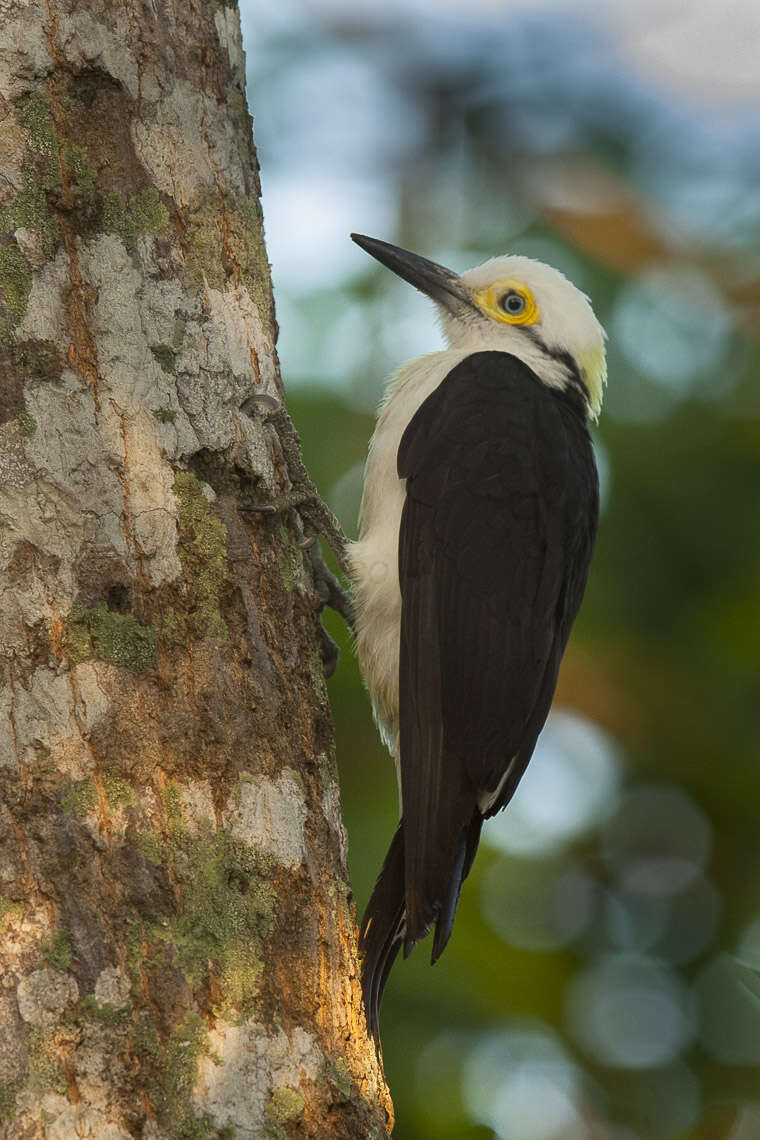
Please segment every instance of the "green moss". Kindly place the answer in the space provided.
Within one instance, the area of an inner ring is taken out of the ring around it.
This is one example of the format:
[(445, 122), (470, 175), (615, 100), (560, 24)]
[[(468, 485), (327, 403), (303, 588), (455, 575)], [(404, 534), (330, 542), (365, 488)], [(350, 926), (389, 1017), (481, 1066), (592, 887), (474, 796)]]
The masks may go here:
[(133, 220), (138, 232), (143, 231), (158, 233), (168, 224), (169, 218), (168, 210), (164, 205), (156, 188), (148, 187), (131, 196), (127, 203), (127, 209)]
[(211, 287), (221, 289), (236, 268), (258, 310), (264, 331), (268, 331), (270, 320), (269, 267), (263, 237), (263, 226), (258, 203), (255, 199), (240, 198), (228, 193), (221, 201), (216, 191), (208, 189), (200, 194), (190, 207), (186, 223), (188, 247), (186, 259), (191, 279), (199, 286), (206, 280)]
[(173, 423), (176, 419), (176, 412), (166, 407), (160, 407), (152, 411), (154, 416), (160, 423)]
[(38, 741), (34, 745), (34, 755), (33, 768), (34, 774), (38, 779), (43, 779), (52, 775), (56, 772), (56, 767), (51, 758), (51, 751), (48, 746)]
[(305, 1100), (300, 1090), (286, 1086), (282, 1086), (275, 1089), (266, 1107), (267, 1123), (281, 1125), (296, 1118), (302, 1114), (305, 1106)]
[(121, 238), (127, 250), (131, 253), (135, 251), (139, 234), (143, 232), (158, 233), (168, 225), (169, 214), (161, 200), (158, 191), (152, 186), (127, 197), (117, 191), (113, 191), (104, 198), (102, 213), (102, 230), (116, 234)]
[(338, 782), (338, 775), (336, 759), (334, 751), (331, 753), (321, 752), (317, 754), (318, 773), (320, 782), (324, 790), (328, 790)]
[(181, 809), (182, 805), (180, 789), (174, 781), (169, 781), (162, 791), (162, 798), (170, 833), (176, 835), (183, 831), (184, 825)]
[(161, 1099), (159, 1110), (159, 1119), (169, 1135), (179, 1140), (220, 1140), (226, 1130), (220, 1131), (208, 1112), (196, 1117), (192, 1102), (192, 1093), (197, 1077), (199, 1059), (208, 1053), (208, 1043), (205, 1025), (198, 1013), (190, 1012), (182, 1025), (174, 1029), (166, 1045), (161, 1051), (158, 1063), (162, 1078)]
[(161, 367), (163, 371), (172, 374), (176, 372), (175, 363), (177, 354), (175, 350), (166, 344), (150, 345), (150, 351)]
[(158, 1120), (164, 1133), (176, 1140), (219, 1140), (233, 1134), (217, 1128), (208, 1112), (196, 1117), (192, 1102), (193, 1089), (197, 1079), (199, 1059), (208, 1053), (207, 1033), (203, 1020), (196, 1012), (189, 1012), (181, 1025), (175, 1027), (165, 1044), (161, 1043), (153, 1019), (148, 1011), (142, 1010), (138, 1016), (132, 1035), (132, 1050), (142, 1058), (142, 1068), (152, 1099), (156, 1105)]
[(54, 1091), (64, 1095), (67, 1090), (67, 1082), (61, 1062), (55, 1047), (54, 1029), (45, 1027), (30, 1027), (27, 1032), (27, 1068), (28, 1074), (27, 1091), (38, 1094), (48, 1091)]
[(236, 204), (228, 194), (229, 243), (239, 265), (242, 279), (258, 310), (264, 332), (269, 330), (271, 304), (269, 268), (263, 236), (263, 225), (258, 200), (251, 198)]
[(136, 802), (135, 790), (130, 782), (113, 770), (107, 770), (103, 777), (103, 786), (108, 804), (111, 809), (115, 809), (120, 806), (131, 807), (135, 806)]
[(37, 430), (38, 424), (32, 415), (25, 411), (18, 415), (17, 420), (21, 434), (25, 438), (29, 438), (33, 437)]
[(81, 1015), (110, 1027), (115, 1027), (125, 1022), (130, 1015), (132, 1007), (130, 1003), (122, 1007), (118, 1008), (107, 1002), (99, 1003), (94, 994), (85, 996), (78, 1004), (77, 1008)]
[(53, 933), (52, 938), (43, 940), (40, 949), (41, 955), (46, 964), (55, 969), (62, 971), (67, 970), (71, 964), (70, 941), (68, 931), (63, 927), (58, 927)]
[(21, 124), (30, 134), (26, 144), (30, 150), (40, 153), (49, 160), (57, 159), (57, 139), (52, 114), (47, 104), (38, 93), (33, 91), (20, 98), (18, 105), (18, 117)]
[(215, 1014), (231, 1020), (243, 1019), (253, 1012), (264, 964), (264, 942), (274, 925), (276, 896), (271, 881), (273, 863), (242, 840), (222, 830), (214, 830), (208, 822), (193, 831), (184, 824), (179, 809), (179, 789), (170, 783), (162, 793), (169, 826), (164, 837), (145, 830), (138, 836), (138, 846), (143, 857), (165, 868), (176, 887), (180, 902), (179, 911), (171, 910), (152, 921), (133, 922), (127, 933), (127, 960), (132, 977), (151, 964), (173, 964), (193, 987), (207, 987), (213, 976), (213, 989), (220, 995)]
[[(58, 197), (62, 191), (59, 145), (52, 113), (43, 99), (36, 92), (23, 97), (17, 106), (17, 115), (20, 123), (28, 132), (26, 143), (28, 155), (23, 167), (22, 187), (19, 193), (0, 215), (0, 229), (14, 230), (20, 226), (41, 233), (44, 254), (51, 257), (61, 237), (59, 222), (48, 201), (48, 196)], [(87, 157), (79, 149), (68, 152), (83, 181)]]
[[(261, 967), (261, 943), (272, 927), (275, 896), (268, 879), (271, 868), (251, 847), (224, 832), (214, 832), (209, 825), (194, 835), (183, 829), (164, 838), (160, 860), (170, 867), (181, 897), (180, 914), (169, 914), (156, 922), (133, 922), (126, 938), (130, 971), (135, 972), (153, 959), (165, 963), (166, 952), (191, 983), (206, 986), (211, 973), (223, 997), (219, 1013), (227, 1017), (250, 1014)], [(193, 1092), (198, 1073), (198, 1062), (209, 1050), (204, 1020), (192, 1011), (163, 1043), (158, 1035), (154, 1021), (147, 1010), (140, 1011), (132, 1032), (132, 1050), (142, 1058), (141, 1066), (163, 1130), (177, 1140), (230, 1140), (236, 1134), (233, 1126), (218, 1127), (209, 1114), (196, 1115), (193, 1105)], [(169, 784), (163, 794), (173, 814), (175, 792)]]
[(31, 92), (20, 100), (17, 106), (18, 120), (28, 133), (27, 149), (41, 157), (40, 184), (44, 190), (61, 191), (60, 170), (58, 164), (58, 143), (54, 121), (50, 108), (37, 92)]
[(138, 835), (138, 848), (145, 859), (157, 865), (163, 863), (164, 853), (164, 842), (162, 837), (158, 833), (146, 830), (142, 830)]
[(296, 589), (300, 583), (303, 564), (301, 555), (289, 546), (280, 550), (279, 559), (280, 577), (287, 591), (290, 592)]
[(328, 696), (327, 684), (325, 676), (324, 664), (320, 650), (314, 650), (309, 655), (307, 659), (307, 666), (312, 688), (316, 696), (321, 700), (326, 701)]
[(68, 139), (64, 139), (60, 147), (61, 158), (67, 172), (69, 188), (75, 202), (91, 196), (97, 176), (96, 170), (90, 165), (87, 148), (79, 145)]
[(65, 623), (65, 630), (63, 644), (69, 656), (74, 663), (78, 663), (88, 659), (94, 655), (94, 650), (87, 623), (79, 617), (74, 608), (68, 616)]
[[(204, 640), (225, 641), (229, 632), (220, 611), (220, 593), (227, 574), (226, 527), (212, 513), (204, 494), (201, 482), (190, 472), (178, 472), (175, 479), (174, 488), (178, 508), (179, 554), (186, 578), (189, 610), (184, 623), (188, 635)], [(167, 640), (181, 640), (174, 615), (172, 628), (166, 630)]]
[(17, 1113), (17, 1097), (22, 1085), (20, 1078), (9, 1078), (11, 1079), (0, 1080), (0, 1123), (10, 1123), (15, 1120)]
[(22, 321), (25, 314), (32, 282), (31, 272), (27, 263), (14, 241), (10, 242), (0, 242), (0, 292), (12, 326), (18, 325)]
[(74, 781), (70, 783), (61, 800), (61, 808), (65, 814), (71, 816), (84, 817), (95, 809), (98, 799), (97, 787), (92, 777), (81, 781)]
[(202, 192), (191, 205), (187, 217), (185, 231), (188, 244), (186, 262), (191, 280), (200, 288), (205, 277), (211, 286), (218, 289), (222, 287), (226, 276), (222, 260), (224, 247), (219, 198), (216, 192), (210, 189)]
[(301, 772), (296, 769), (291, 769), (290, 774), (295, 783), (300, 787), (302, 791), (306, 792), (306, 787), (305, 783), (304, 778)]
[(157, 641), (157, 633), (154, 628), (141, 625), (131, 616), (112, 611), (102, 602), (94, 609), (80, 605), (73, 606), (68, 616), (65, 642), (69, 655), (73, 661), (78, 662), (94, 656), (136, 673), (155, 664)]
[(280, 525), (278, 533), (282, 543), (279, 554), (280, 576), (285, 587), (289, 592), (298, 589), (302, 586), (304, 558), (303, 550), (285, 525)]
[(49, 214), (43, 187), (35, 181), (30, 172), (26, 171), (23, 177), (22, 188), (16, 196), (0, 213), (0, 228), (5, 232), (11, 232), (15, 229), (21, 227), (33, 230), (42, 230), (46, 224)]
[(164, 615), (161, 626), (161, 637), (169, 646), (184, 644), (188, 639), (188, 632), (187, 623), (183, 616), (171, 609)]
[(160, 1046), (158, 1034), (153, 1018), (148, 1010), (144, 1009), (139, 1012), (133, 1032), (132, 1045), (135, 1052), (140, 1055), (156, 1059), (160, 1053)]
[(231, 89), (228, 94), (227, 102), (230, 114), (232, 118), (240, 129), (244, 131), (250, 131), (252, 127), (252, 123), (245, 94), (237, 89)]
[(212, 833), (209, 828), (184, 844), (187, 865), (180, 871), (175, 857), (175, 870), (184, 892), (182, 914), (171, 923), (178, 964), (188, 979), (199, 981), (207, 975), (209, 961), (215, 962), (219, 975), (217, 980), (223, 996), (221, 1015), (229, 1016), (236, 1011), (242, 1018), (251, 1013), (263, 967), (262, 942), (271, 929), (274, 921), (274, 892), (268, 877), (271, 865), (245, 843), (224, 832)]
[(92, 195), (97, 175), (95, 168), (90, 163), (87, 149), (67, 137), (59, 141), (53, 116), (48, 105), (38, 93), (30, 93), (17, 103), (17, 119), (27, 132), (27, 157), (23, 165), (21, 190), (0, 212), (0, 232), (10, 233), (20, 227), (36, 231), (41, 235), (43, 251), (47, 257), (51, 257), (61, 237), (60, 225), (49, 200), (59, 198), (63, 190), (62, 169), (65, 176), (65, 181), (75, 205)]
[(164, 1049), (161, 1066), (164, 1071), (164, 1084), (165, 1102), (162, 1114), (164, 1122), (172, 1128), (172, 1135), (186, 1135), (187, 1117), (190, 1108), (192, 1091), (197, 1075), (198, 1060), (208, 1051), (207, 1034), (201, 1018), (197, 1013), (191, 1012), (186, 1017), (182, 1025), (174, 1029)]
[(46, 256), (51, 257), (60, 239), (60, 226), (57, 218), (48, 205), (45, 188), (39, 177), (38, 170), (30, 170), (27, 165), (23, 173), (22, 188), (13, 200), (0, 211), (0, 232), (10, 233), (20, 227), (41, 233), (42, 247)]
[(50, 342), (31, 339), (22, 341), (14, 345), (12, 352), (13, 365), (21, 373), (22, 381), (44, 382), (60, 380), (62, 365), (54, 345)]
[(10, 926), (22, 919), (24, 911), (24, 902), (12, 900), (0, 895), (0, 934), (4, 933)]
[(204, 984), (211, 970), (222, 998), (217, 1013), (230, 1019), (244, 1018), (252, 1013), (263, 967), (263, 941), (272, 929), (274, 919), (275, 893), (270, 881), (271, 863), (243, 841), (223, 831), (213, 832), (208, 824), (193, 835), (183, 828), (165, 839), (159, 849), (151, 842), (153, 861), (170, 866), (182, 896), (182, 911), (141, 927), (132, 940), (135, 960), (143, 960), (157, 944), (170, 947), (173, 963), (192, 985)]
[(107, 194), (103, 202), (101, 223), (104, 232), (114, 233), (121, 237), (127, 249), (132, 253), (136, 247), (136, 232), (127, 211), (127, 202), (123, 194), (118, 191), (113, 191)]
[(334, 1063), (327, 1061), (325, 1068), (325, 1077), (338, 1091), (345, 1100), (350, 1099), (353, 1083), (349, 1068), (344, 1058), (340, 1057)]

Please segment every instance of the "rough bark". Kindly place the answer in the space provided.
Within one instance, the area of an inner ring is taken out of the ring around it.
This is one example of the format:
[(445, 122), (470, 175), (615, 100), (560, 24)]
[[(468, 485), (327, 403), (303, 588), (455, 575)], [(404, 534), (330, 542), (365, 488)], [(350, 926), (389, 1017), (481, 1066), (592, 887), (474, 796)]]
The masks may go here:
[(355, 925), (319, 635), (319, 602), (299, 516), (293, 509), (263, 514), (256, 509), (293, 490), (280, 430), (268, 412), (283, 397), (274, 348), (275, 330), (236, 8), (207, 0), (0, 0), (0, 1034), (0, 1119), (7, 1138), (382, 1137), (391, 1123), (387, 1090), (365, 1027), (357, 975)]

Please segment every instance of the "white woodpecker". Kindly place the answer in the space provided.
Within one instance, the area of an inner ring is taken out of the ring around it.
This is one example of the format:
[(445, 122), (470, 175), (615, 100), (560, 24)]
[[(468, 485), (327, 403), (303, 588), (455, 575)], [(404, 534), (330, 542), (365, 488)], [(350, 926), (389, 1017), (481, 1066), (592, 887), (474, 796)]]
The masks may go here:
[(382, 990), (402, 942), (406, 956), (435, 924), (431, 962), (436, 962), (450, 937), (461, 886), (474, 860), (483, 820), (507, 806), (526, 768), (553, 699), (560, 663), (585, 587), (598, 521), (598, 479), (588, 427), (600, 411), (606, 375), (604, 333), (586, 297), (555, 269), (523, 256), (498, 257), (460, 275), (389, 243), (354, 234), (356, 244), (436, 302), (450, 348), (410, 361), (388, 382), (366, 464), (358, 541), (347, 548), (356, 594), (356, 649), (380, 730), (397, 761), (401, 818), (361, 925), (362, 978), (368, 1026), (377, 1041)]

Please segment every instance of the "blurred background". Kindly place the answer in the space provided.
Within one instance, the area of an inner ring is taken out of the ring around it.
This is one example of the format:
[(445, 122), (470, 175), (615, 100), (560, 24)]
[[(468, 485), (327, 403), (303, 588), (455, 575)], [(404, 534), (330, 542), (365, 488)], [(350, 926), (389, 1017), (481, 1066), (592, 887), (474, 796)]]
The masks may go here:
[[(758, 672), (760, 549), (760, 9), (755, 1), (714, 4), (665, 0), (597, 5), (558, 2), (241, 0), (269, 253), (273, 268), (283, 374), (308, 467), (350, 536), (354, 535), (362, 466), (384, 378), (407, 358), (442, 346), (430, 303), (352, 246), (351, 229), (394, 241), (459, 270), (509, 251), (554, 263), (589, 294), (609, 334), (609, 389), (595, 439), (603, 487), (602, 525), (586, 599), (565, 660), (555, 706), (527, 774), (509, 810), (486, 826), (478, 858), (464, 889), (452, 942), (433, 971), (427, 943), (393, 971), (382, 1014), (385, 1065), (396, 1105), (396, 1140), (756, 1140), (760, 1135), (760, 691)], [(342, 647), (341, 665), (331, 684), (354, 892), (361, 912), (397, 821), (396, 788), (343, 627), (331, 614), (326, 620)]]

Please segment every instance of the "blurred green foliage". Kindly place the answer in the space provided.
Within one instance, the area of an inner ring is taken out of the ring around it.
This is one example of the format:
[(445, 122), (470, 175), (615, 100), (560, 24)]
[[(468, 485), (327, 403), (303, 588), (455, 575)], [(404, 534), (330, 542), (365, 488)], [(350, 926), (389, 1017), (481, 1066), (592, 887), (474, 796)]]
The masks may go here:
[[(709, 126), (676, 101), (630, 77), (593, 27), (554, 16), (437, 19), (434, 34), (415, 17), (317, 19), (303, 11), (291, 27), (274, 21), (268, 39), (259, 22), (249, 87), (263, 172), (265, 218), (271, 216), (268, 183), (297, 197), (300, 220), (271, 243), (289, 407), (302, 437), (305, 464), (353, 534), (361, 465), (373, 427), (372, 407), (387, 372), (413, 353), (438, 348), (434, 326), (405, 285), (323, 240), (336, 214), (345, 243), (350, 229), (374, 230), (356, 175), (385, 194), (375, 234), (461, 268), (512, 249), (556, 263), (587, 291), (610, 335), (608, 401), (596, 431), (605, 507), (587, 595), (563, 667), (556, 703), (598, 732), (622, 781), (621, 793), (575, 837), (520, 852), (507, 832), (486, 837), (462, 896), (452, 942), (433, 971), (425, 943), (391, 975), (382, 1012), (384, 1060), (396, 1107), (396, 1140), (593, 1140), (748, 1140), (760, 1134), (760, 766), (757, 762), (760, 733), (760, 357), (757, 340), (757, 218), (737, 212), (729, 226), (721, 201), (756, 192), (756, 123)], [(346, 630), (333, 614), (325, 622), (341, 647), (341, 666), (330, 684), (357, 908), (364, 906), (398, 817), (393, 764), (379, 742)], [(495, 929), (530, 930), (545, 888), (568, 910), (551, 946), (516, 945)], [(537, 791), (551, 801), (550, 761), (537, 752)], [(565, 893), (556, 868), (573, 867), (576, 895)], [(308, 267), (309, 225), (321, 251), (319, 265)]]

